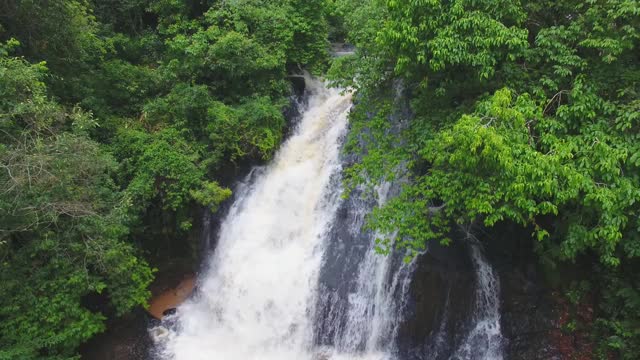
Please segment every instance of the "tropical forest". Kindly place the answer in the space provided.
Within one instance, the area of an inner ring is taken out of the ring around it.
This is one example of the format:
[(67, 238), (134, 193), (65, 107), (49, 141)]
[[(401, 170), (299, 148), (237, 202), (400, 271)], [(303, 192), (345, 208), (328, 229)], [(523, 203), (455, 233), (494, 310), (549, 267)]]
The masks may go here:
[(640, 360), (640, 0), (0, 0), (0, 360)]

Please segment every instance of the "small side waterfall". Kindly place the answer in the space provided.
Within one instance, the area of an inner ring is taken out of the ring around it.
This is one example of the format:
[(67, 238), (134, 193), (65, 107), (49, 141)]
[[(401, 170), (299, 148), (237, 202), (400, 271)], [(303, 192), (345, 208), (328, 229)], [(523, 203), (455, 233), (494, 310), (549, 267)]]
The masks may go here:
[(473, 326), (454, 355), (452, 359), (487, 360), (503, 360), (503, 341), (500, 322), (500, 285), (499, 280), (484, 254), (481, 244), (472, 242), (469, 246), (472, 261), (476, 272), (477, 279), (474, 309), (474, 315), (472, 321)]
[[(323, 284), (318, 307), (319, 311), (316, 322), (316, 332), (319, 345), (324, 346), (326, 356), (333, 359), (390, 359), (395, 358), (395, 342), (397, 330), (403, 315), (403, 305), (410, 286), (413, 264), (405, 264), (400, 256), (381, 256), (375, 249), (375, 240), (380, 234), (363, 231), (363, 215), (371, 211), (374, 206), (382, 206), (392, 192), (397, 191), (391, 183), (385, 182), (376, 187), (375, 198), (368, 198), (363, 188), (358, 189), (349, 203), (343, 205), (345, 213), (352, 215), (339, 220), (334, 226), (334, 234), (332, 242), (329, 246), (328, 253), (341, 252), (348, 254), (348, 258), (354, 261), (336, 261), (339, 257), (327, 257), (322, 272), (321, 280)], [(349, 273), (351, 270), (352, 278), (339, 283), (326, 278), (336, 273)], [(345, 221), (349, 226), (349, 232), (339, 232), (340, 221)]]
[(378, 360), (433, 359), (502, 360), (499, 303), (499, 283), (479, 245), (471, 245), (470, 253), (477, 278), (473, 316), (465, 321), (464, 333), (450, 334), (463, 328), (447, 320), (451, 311), (448, 306), (444, 308), (438, 332), (427, 337), (433, 344), (420, 344), (420, 350), (408, 352), (399, 348), (399, 337), (412, 301), (412, 287), (419, 258), (407, 265), (400, 251), (384, 257), (375, 251), (377, 234), (364, 229), (366, 214), (400, 192), (400, 184), (383, 182), (372, 193), (365, 185), (359, 188), (347, 199), (341, 199), (341, 170), (346, 160), (340, 151), (347, 129), (347, 116), (351, 107), (351, 96), (325, 87), (323, 83), (307, 77), (308, 103), (291, 135), (268, 166), (255, 168), (237, 188), (234, 201), (221, 224), (215, 246), (200, 275), (196, 294), (163, 323), (155, 354), (161, 360), (350, 360), (355, 359)]

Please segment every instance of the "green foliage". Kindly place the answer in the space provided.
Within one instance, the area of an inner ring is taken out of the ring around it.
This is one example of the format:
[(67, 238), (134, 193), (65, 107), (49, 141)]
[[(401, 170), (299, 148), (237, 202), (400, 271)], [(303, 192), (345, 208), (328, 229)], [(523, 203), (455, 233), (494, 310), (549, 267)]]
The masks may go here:
[(291, 16), (291, 20), (293, 24), (293, 48), (287, 62), (303, 65), (307, 65), (312, 71), (317, 70), (322, 66), (328, 55), (328, 42), (327, 40), (328, 26), (326, 18), (327, 7), (326, 0), (289, 0), (288, 3), (292, 7)]
[(4, 4), (0, 20), (6, 32), (21, 42), (20, 50), (24, 55), (34, 59), (43, 60), (55, 65), (59, 71), (70, 65), (75, 65), (102, 53), (102, 43), (96, 35), (97, 24), (86, 1), (82, 0), (56, 0), (44, 2), (29, 0), (22, 1), (9, 1)]
[(140, 114), (144, 103), (151, 97), (157, 93), (160, 86), (160, 74), (151, 67), (144, 65), (135, 65), (121, 59), (113, 59), (101, 63), (100, 68), (87, 82), (91, 89), (86, 91), (86, 95), (81, 102), (82, 106), (91, 110), (98, 115), (106, 117), (111, 116), (135, 116)]
[(343, 87), (353, 86), (357, 83), (360, 89), (366, 91), (375, 87), (381, 79), (387, 79), (386, 72), (390, 60), (381, 54), (378, 44), (374, 41), (379, 31), (380, 24), (385, 23), (387, 14), (386, 8), (380, 8), (378, 0), (368, 0), (358, 2), (335, 0), (336, 13), (343, 18), (347, 41), (355, 46), (356, 56), (346, 56), (334, 60), (328, 71), (328, 77), (335, 83)]
[(305, 1), (245, 0), (236, 1), (166, 0), (60, 0), (44, 1), (23, 0), (3, 2), (0, 6), (0, 278), (0, 359), (75, 359), (78, 345), (104, 329), (106, 317), (119, 316), (146, 302), (152, 273), (147, 261), (162, 261), (162, 257), (193, 256), (194, 219), (205, 207), (214, 212), (232, 193), (220, 183), (238, 163), (269, 160), (282, 140), (285, 123), (283, 109), (289, 105), (291, 90), (288, 75), (305, 67), (319, 73), (328, 65), (328, 3), (324, 0)]
[(208, 128), (209, 137), (217, 151), (229, 157), (232, 161), (250, 155), (259, 157), (265, 160), (270, 159), (272, 154), (281, 141), (285, 120), (279, 108), (271, 103), (267, 97), (250, 99), (237, 107), (232, 108), (219, 103), (209, 108), (208, 114), (211, 119)]
[(198, 190), (192, 190), (191, 195), (197, 202), (203, 205), (208, 207), (213, 212), (217, 211), (219, 206), (223, 201), (227, 199), (232, 195), (231, 190), (220, 187), (217, 182), (207, 182), (202, 189)]
[[(0, 113), (3, 134), (0, 149), (0, 182), (3, 190), (0, 194), (0, 281), (3, 285), (0, 289), (0, 359), (35, 359), (47, 354), (52, 358), (68, 358), (74, 356), (77, 345), (104, 329), (104, 314), (87, 309), (82, 300), (89, 295), (104, 294), (116, 313), (121, 314), (145, 302), (148, 296), (147, 287), (153, 276), (146, 262), (137, 258), (134, 248), (123, 241), (127, 231), (128, 218), (124, 210), (126, 199), (113, 182), (109, 174), (117, 167), (114, 159), (104, 153), (99, 145), (87, 137), (86, 131), (94, 125), (91, 116), (79, 110), (68, 112), (45, 96), (46, 89), (41, 80), (46, 70), (43, 64), (31, 65), (19, 59), (1, 58), (0, 63), (0, 91), (2, 98)], [(72, 131), (64, 132), (65, 122), (72, 123)]]
[(612, 348), (626, 358), (630, 359), (640, 352), (640, 345), (637, 340), (640, 336), (640, 329), (638, 325), (638, 314), (640, 310), (640, 280), (636, 274), (625, 273), (628, 269), (617, 269), (613, 271), (607, 270), (599, 278), (602, 284), (602, 307), (607, 316), (599, 318), (596, 323), (596, 333), (602, 340), (599, 355), (604, 358)]
[(56, 90), (58, 96), (71, 100), (76, 101), (83, 86), (82, 77), (90, 71), (91, 66), (101, 59), (107, 50), (105, 42), (98, 35), (98, 25), (88, 3), (84, 0), (59, 0), (45, 1), (24, 0), (4, 2), (0, 17), (0, 27), (5, 28), (5, 33), (0, 33), (0, 41), (15, 38), (20, 42), (20, 46), (15, 49), (14, 55), (23, 56), (32, 62), (46, 61), (48, 66), (52, 71), (52, 75), (46, 81)]
[(345, 170), (346, 186), (345, 197), (360, 184), (373, 185), (368, 179), (383, 179), (390, 181), (402, 176), (401, 172), (402, 164), (409, 159), (404, 148), (398, 146), (400, 142), (400, 134), (398, 130), (391, 127), (388, 118), (397, 115), (393, 114), (394, 104), (386, 98), (390, 94), (379, 94), (379, 97), (372, 99), (365, 98), (358, 106), (364, 108), (374, 108), (378, 111), (374, 114), (356, 111), (351, 115), (351, 130), (343, 151), (359, 154), (363, 159)]
[[(20, 45), (19, 41), (13, 38), (11, 38), (4, 43), (0, 43), (0, 56), (5, 57), (9, 55), (12, 51), (14, 49)], [(0, 35), (2, 32), (2, 28), (0, 25)]]
[(527, 31), (516, 26), (522, 23), (526, 16), (518, 1), (502, 0), (489, 0), (473, 1), (461, 0), (446, 2), (426, 0), (411, 2), (386, 1), (390, 17), (376, 39), (383, 49), (389, 49), (395, 62), (394, 67), (396, 74), (420, 74), (423, 70), (418, 68), (426, 65), (431, 70), (437, 72), (451, 66), (470, 67), (479, 77), (484, 78), (491, 76), (498, 61), (507, 57), (513, 61), (526, 46)]
[[(315, 29), (312, 37), (301, 37), (302, 28), (311, 29), (314, 21), (324, 21), (323, 12), (316, 12), (305, 21), (297, 12), (310, 11), (307, 3), (246, 0), (219, 3), (204, 9), (190, 3), (166, 1), (153, 2), (148, 8), (159, 16), (158, 36), (165, 43), (159, 48), (155, 37), (146, 34), (138, 40), (113, 37), (117, 54), (126, 53), (128, 61), (116, 59), (103, 63), (99, 82), (114, 84), (109, 87), (98, 87), (93, 96), (85, 98), (85, 103), (98, 114), (104, 114), (103, 109), (117, 108), (121, 112), (112, 114), (116, 116), (129, 116), (142, 109), (142, 116), (136, 120), (113, 120), (108, 126), (114, 133), (107, 141), (113, 144), (114, 155), (123, 162), (118, 182), (134, 197), (138, 211), (150, 217), (150, 209), (163, 209), (162, 225), (150, 230), (144, 219), (138, 230), (150, 241), (174, 231), (167, 228), (173, 226), (176, 235), (191, 227), (181, 225), (193, 223), (190, 212), (195, 201), (216, 209), (223, 192), (216, 195), (208, 179), (221, 169), (247, 159), (269, 159), (281, 141), (285, 123), (282, 110), (288, 103), (290, 88), (286, 77), (288, 67), (313, 64), (326, 61), (326, 28)], [(149, 47), (161, 53), (155, 64), (133, 62), (141, 57), (140, 47)], [(315, 52), (311, 48), (324, 49), (325, 53)]]
[(91, 6), (94, 14), (101, 25), (105, 27), (109, 27), (112, 31), (129, 34), (134, 34), (143, 30), (148, 27), (146, 20), (149, 16), (149, 6), (153, 3), (157, 3), (157, 1), (145, 0), (90, 0)]
[(134, 203), (135, 208), (146, 209), (154, 199), (166, 210), (176, 210), (190, 201), (190, 191), (198, 188), (205, 173), (204, 169), (199, 166), (200, 155), (198, 149), (184, 139), (176, 129), (168, 128), (153, 134), (137, 130), (123, 129), (116, 138), (116, 142), (113, 147), (115, 155), (123, 160), (120, 174), (125, 177), (122, 182), (128, 183), (127, 192)]
[(114, 160), (100, 154), (98, 145), (82, 136), (67, 134), (48, 139), (32, 141), (26, 139), (7, 147), (0, 155), (3, 170), (0, 180), (6, 190), (0, 198), (0, 216), (3, 220), (0, 236), (0, 279), (3, 285), (0, 291), (0, 316), (3, 320), (0, 330), (1, 358), (38, 358), (42, 350), (52, 355), (71, 356), (79, 344), (104, 328), (104, 315), (86, 308), (82, 300), (87, 295), (104, 293), (117, 313), (121, 314), (140, 304), (144, 304), (148, 296), (147, 287), (151, 280), (151, 271), (145, 262), (137, 258), (134, 249), (122, 240), (127, 231), (127, 217), (122, 212), (124, 199), (108, 176), (108, 171), (114, 167)]
[(401, 81), (412, 103), (412, 122), (398, 140), (369, 142), (363, 161), (348, 170), (350, 188), (365, 180), (387, 178), (407, 164), (410, 180), (401, 195), (373, 213), (369, 225), (386, 233), (399, 233), (395, 241), (381, 239), (380, 250), (385, 253), (393, 246), (420, 253), (431, 239), (449, 243), (451, 231), (474, 223), (489, 227), (507, 220), (534, 229), (532, 239), (544, 261), (583, 261), (597, 269), (597, 284), (602, 283), (597, 333), (603, 340), (600, 355), (605, 359), (612, 350), (622, 359), (634, 359), (640, 355), (636, 298), (640, 223), (638, 219), (640, 195), (638, 129), (640, 71), (637, 60), (640, 31), (640, 6), (637, 1), (621, 0), (550, 2), (524, 2), (507, 0), (457, 1), (379, 1), (362, 2), (340, 1), (348, 35), (360, 48), (354, 57), (335, 61), (329, 74), (339, 83), (357, 87), (362, 105), (351, 114), (355, 140), (382, 133), (380, 122), (392, 118), (398, 107), (378, 98), (386, 90)]
[(2, 86), (0, 90), (0, 128), (4, 131), (6, 136), (17, 136), (26, 128), (41, 132), (49, 128), (59, 125), (62, 115), (59, 108), (46, 98), (46, 86), (42, 80), (47, 69), (45, 63), (30, 64), (21, 59), (0, 57), (0, 79)]

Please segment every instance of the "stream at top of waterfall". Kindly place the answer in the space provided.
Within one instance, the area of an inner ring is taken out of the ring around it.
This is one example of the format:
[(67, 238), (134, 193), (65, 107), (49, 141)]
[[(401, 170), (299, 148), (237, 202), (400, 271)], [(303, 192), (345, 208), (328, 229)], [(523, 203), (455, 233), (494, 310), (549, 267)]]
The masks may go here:
[[(235, 201), (220, 225), (217, 244), (198, 279), (196, 292), (157, 328), (151, 330), (155, 337), (154, 358), (166, 360), (210, 360), (403, 359), (396, 338), (410, 300), (409, 290), (416, 265), (403, 263), (401, 254), (382, 256), (375, 252), (376, 234), (363, 229), (366, 214), (399, 192), (400, 184), (382, 183), (374, 186), (375, 191), (367, 192), (364, 186), (347, 199), (341, 197), (342, 144), (348, 130), (348, 114), (352, 105), (350, 93), (326, 87), (321, 81), (306, 76), (308, 101), (292, 134), (269, 165), (254, 169), (237, 191)], [(502, 337), (500, 328), (499, 281), (483, 255), (480, 245), (471, 245), (469, 254), (477, 276), (473, 315), (455, 347), (446, 357), (454, 359), (502, 359)], [(433, 335), (432, 357), (425, 352), (415, 358), (439, 359), (437, 341), (445, 335), (436, 331)]]

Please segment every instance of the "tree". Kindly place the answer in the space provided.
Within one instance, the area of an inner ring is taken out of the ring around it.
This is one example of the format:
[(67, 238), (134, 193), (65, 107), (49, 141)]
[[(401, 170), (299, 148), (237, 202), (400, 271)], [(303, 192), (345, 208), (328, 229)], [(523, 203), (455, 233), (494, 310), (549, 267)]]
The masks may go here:
[[(116, 168), (116, 162), (102, 150), (101, 146), (88, 138), (85, 130), (94, 124), (90, 114), (77, 109), (69, 113), (46, 97), (46, 88), (42, 81), (46, 69), (43, 64), (31, 65), (21, 59), (2, 57), (0, 61), (0, 92), (2, 96), (0, 115), (2, 136), (0, 146), (0, 219), (0, 280), (3, 285), (0, 290), (0, 359), (33, 359), (48, 356), (52, 358), (72, 357), (79, 344), (104, 329), (105, 314), (87, 308), (84, 300), (88, 295), (103, 294), (115, 313), (120, 314), (145, 303), (149, 294), (147, 288), (153, 273), (144, 260), (139, 259), (134, 248), (123, 240), (128, 231), (127, 198), (115, 186), (110, 175)], [(62, 132), (67, 122), (72, 124), (72, 131)]]
[[(640, 352), (637, 328), (637, 260), (640, 253), (638, 202), (640, 194), (637, 123), (640, 103), (638, 97), (639, 4), (635, 1), (620, 0), (525, 3), (509, 0), (463, 1), (371, 2), (368, 12), (384, 14), (384, 18), (366, 28), (351, 29), (349, 35), (358, 43), (370, 44), (353, 59), (335, 63), (333, 76), (354, 76), (364, 106), (352, 113), (356, 139), (387, 132), (379, 123), (395, 111), (377, 97), (389, 98), (387, 89), (400, 78), (413, 107), (410, 127), (394, 141), (370, 142), (363, 161), (350, 169), (351, 184), (367, 177), (389, 177), (405, 164), (412, 180), (400, 196), (372, 215), (370, 225), (386, 233), (399, 232), (395, 242), (386, 240), (381, 243), (383, 253), (393, 246), (421, 252), (432, 239), (447, 243), (451, 228), (475, 223), (489, 228), (500, 222), (513, 222), (532, 229), (538, 253), (545, 263), (581, 261), (589, 263), (597, 274), (596, 283), (602, 283), (598, 326), (593, 330), (601, 340), (600, 357), (606, 357), (611, 350), (626, 359), (636, 358)], [(345, 12), (347, 25), (361, 14)], [(344, 1), (347, 8), (355, 2)]]
[(104, 321), (145, 304), (152, 272), (147, 262), (162, 266), (167, 258), (181, 257), (195, 264), (196, 220), (205, 208), (214, 212), (232, 192), (220, 184), (238, 164), (265, 161), (271, 157), (282, 140), (286, 124), (283, 112), (291, 101), (292, 87), (287, 76), (305, 66), (320, 71), (328, 64), (326, 1), (268, 0), (215, 1), (211, 0), (88, 0), (52, 1), (12, 0), (0, 2), (0, 225), (0, 358), (74, 358), (78, 345), (104, 329)]

